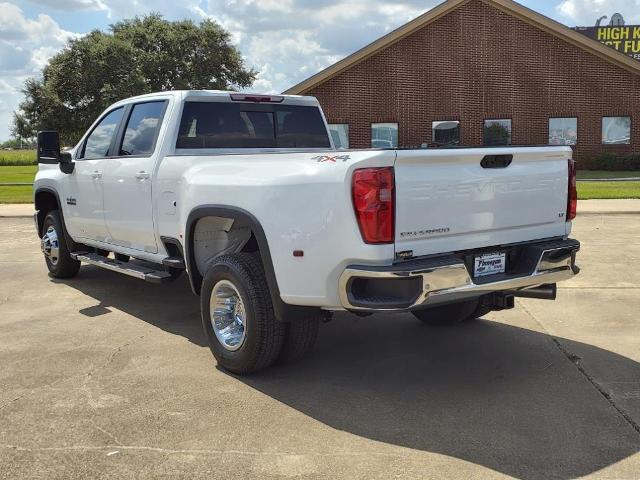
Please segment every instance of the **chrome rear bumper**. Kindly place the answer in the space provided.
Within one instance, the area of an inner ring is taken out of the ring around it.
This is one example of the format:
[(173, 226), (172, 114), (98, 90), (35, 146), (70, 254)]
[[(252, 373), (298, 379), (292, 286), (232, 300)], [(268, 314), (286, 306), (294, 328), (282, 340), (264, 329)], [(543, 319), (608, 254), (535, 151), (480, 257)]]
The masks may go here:
[(480, 296), (494, 292), (511, 292), (567, 280), (575, 276), (580, 270), (575, 264), (576, 254), (581, 247), (578, 241), (569, 239), (536, 243), (495, 249), (519, 248), (519, 263), (514, 272), (473, 279), (464, 260), (474, 253), (455, 254), (421, 260), (409, 261), (387, 266), (348, 266), (341, 276), (339, 284), (341, 304), (345, 309), (355, 311), (404, 311)]

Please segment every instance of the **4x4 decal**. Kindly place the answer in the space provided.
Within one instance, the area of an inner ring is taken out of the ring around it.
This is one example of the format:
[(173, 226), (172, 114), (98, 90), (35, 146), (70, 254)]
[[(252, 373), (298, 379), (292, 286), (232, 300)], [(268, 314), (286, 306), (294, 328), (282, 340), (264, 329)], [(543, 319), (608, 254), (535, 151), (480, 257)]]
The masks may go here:
[(311, 160), (313, 160), (319, 163), (330, 162), (336, 163), (336, 162), (340, 160), (344, 162), (351, 159), (350, 155), (340, 155), (332, 156), (322, 155), (320, 156), (312, 157)]

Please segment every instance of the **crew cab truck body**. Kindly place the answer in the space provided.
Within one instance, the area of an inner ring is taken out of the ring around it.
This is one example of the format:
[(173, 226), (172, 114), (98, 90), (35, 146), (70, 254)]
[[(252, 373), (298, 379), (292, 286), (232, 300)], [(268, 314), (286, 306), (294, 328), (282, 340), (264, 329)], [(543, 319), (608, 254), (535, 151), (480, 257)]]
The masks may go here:
[(235, 373), (252, 373), (276, 361), (296, 361), (313, 346), (321, 320), (342, 309), (364, 315), (381, 311), (410, 311), (427, 324), (454, 323), (513, 306), (514, 296), (555, 299), (555, 284), (579, 273), (574, 260), (580, 244), (569, 237), (576, 206), (575, 168), (570, 147), (517, 147), (399, 150), (335, 150), (318, 102), (312, 97), (255, 95), (204, 91), (176, 91), (126, 99), (108, 108), (73, 149), (61, 153), (56, 132), (40, 132), (38, 148), (39, 168), (34, 185), (36, 225), (48, 268), (54, 277), (66, 278), (77, 275), (81, 261), (153, 282), (166, 282), (186, 271), (194, 291), (201, 299), (203, 325), (213, 353), (220, 364)]

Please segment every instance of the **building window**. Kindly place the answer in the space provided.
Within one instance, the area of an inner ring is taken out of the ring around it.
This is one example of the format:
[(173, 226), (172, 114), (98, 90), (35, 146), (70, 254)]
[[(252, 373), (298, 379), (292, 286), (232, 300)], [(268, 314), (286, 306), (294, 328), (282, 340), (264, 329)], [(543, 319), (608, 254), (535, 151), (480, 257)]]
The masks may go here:
[(512, 123), (511, 119), (491, 119), (484, 122), (483, 141), (484, 145), (490, 146), (509, 145), (511, 144), (512, 129)]
[(631, 141), (631, 117), (603, 117), (602, 122), (602, 143), (605, 144), (612, 145), (617, 144), (630, 145)]
[(329, 124), (328, 127), (336, 149), (349, 149), (349, 124)]
[(578, 119), (576, 118), (549, 118), (549, 145), (576, 145), (578, 137), (577, 131)]
[(432, 124), (432, 141), (436, 146), (459, 145), (460, 143), (460, 121), (434, 121)]
[(376, 123), (371, 125), (372, 133), (372, 147), (377, 148), (398, 148), (398, 123)]

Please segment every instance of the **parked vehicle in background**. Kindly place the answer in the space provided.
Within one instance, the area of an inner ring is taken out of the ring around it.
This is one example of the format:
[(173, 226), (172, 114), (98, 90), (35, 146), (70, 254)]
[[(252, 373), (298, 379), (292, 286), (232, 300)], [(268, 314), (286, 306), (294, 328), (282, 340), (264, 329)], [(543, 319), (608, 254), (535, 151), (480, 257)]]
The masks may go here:
[(314, 98), (181, 90), (125, 99), (107, 109), (72, 150), (61, 154), (57, 132), (40, 132), (38, 148), (39, 169), (34, 186), (36, 224), (49, 274), (57, 278), (75, 277), (83, 262), (152, 282), (170, 282), (186, 271), (194, 293), (200, 296), (203, 327), (216, 360), (225, 368), (240, 375), (258, 371), (277, 361), (297, 361), (314, 346), (320, 322), (339, 310), (365, 315), (375, 312), (411, 312), (426, 324), (451, 324), (480, 317), (490, 311), (513, 308), (515, 296), (554, 299), (556, 282), (572, 278), (579, 271), (574, 262), (580, 243), (569, 238), (576, 211), (575, 170), (570, 147), (522, 147), (398, 150), (335, 150), (322, 110)]

